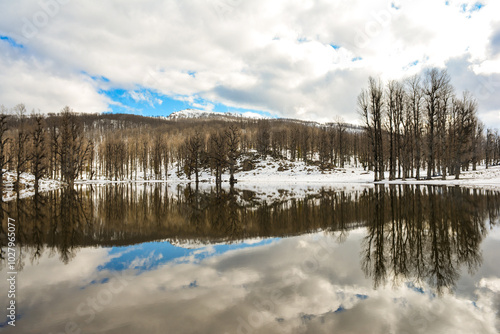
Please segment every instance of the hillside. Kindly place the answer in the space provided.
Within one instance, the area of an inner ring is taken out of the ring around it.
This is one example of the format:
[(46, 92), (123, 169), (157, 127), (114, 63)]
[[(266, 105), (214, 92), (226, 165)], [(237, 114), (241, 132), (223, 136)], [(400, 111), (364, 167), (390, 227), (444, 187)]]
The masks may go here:
[(191, 108), (174, 112), (169, 115), (164, 119), (174, 121), (191, 119), (196, 120), (205, 120), (212, 119), (228, 121), (247, 119), (252, 120), (265, 119), (269, 119), (269, 117), (261, 115), (257, 113), (249, 112), (239, 113), (225, 112), (205, 111), (207, 110), (191, 109)]

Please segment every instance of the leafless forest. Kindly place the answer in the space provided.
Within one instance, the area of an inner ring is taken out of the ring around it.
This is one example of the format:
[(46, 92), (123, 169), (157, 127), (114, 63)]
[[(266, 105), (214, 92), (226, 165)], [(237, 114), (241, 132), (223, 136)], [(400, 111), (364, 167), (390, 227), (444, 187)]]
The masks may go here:
[[(432, 69), (419, 76), (415, 76), (403, 81), (391, 81), (384, 84), (379, 79), (369, 78), (368, 87), (358, 95), (358, 110), (364, 126), (350, 125), (340, 121), (324, 124), (287, 119), (251, 119), (233, 116), (170, 120), (163, 117), (147, 117), (124, 114), (92, 114), (76, 113), (67, 106), (57, 113), (42, 114), (28, 111), (22, 103), (10, 110), (2, 107), (0, 118), (0, 176), (7, 170), (16, 172), (17, 178), (13, 188), (19, 189), (19, 177), (24, 171), (35, 175), (35, 190), (41, 178), (59, 179), (71, 185), (78, 179), (94, 179), (100, 176), (110, 180), (138, 179), (138, 173), (143, 180), (167, 180), (170, 173), (183, 174), (197, 182), (200, 170), (209, 169), (220, 185), (222, 173), (230, 173), (231, 184), (237, 180), (234, 175), (239, 170), (251, 170), (255, 160), (269, 155), (276, 159), (299, 160), (318, 166), (324, 171), (351, 166), (375, 171), (375, 181), (384, 179), (384, 171), (388, 170), (390, 179), (424, 178), (452, 176), (458, 178), (462, 170), (475, 169), (480, 164), (491, 166), (500, 162), (500, 137), (497, 130), (486, 129), (476, 116), (478, 105), (471, 93), (456, 93), (450, 83), (450, 78), (444, 70)], [(3, 188), (3, 177), (0, 178), (0, 188)], [(421, 169), (427, 172), (421, 176)]]

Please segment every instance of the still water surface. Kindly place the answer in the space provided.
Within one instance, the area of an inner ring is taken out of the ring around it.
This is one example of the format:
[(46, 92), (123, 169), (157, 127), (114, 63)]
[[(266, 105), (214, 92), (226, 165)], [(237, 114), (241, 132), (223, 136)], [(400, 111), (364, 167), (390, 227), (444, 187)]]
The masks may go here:
[[(236, 189), (217, 192), (211, 189), (171, 188), (164, 184), (86, 186), (75, 190), (61, 190), (2, 204), (2, 249), (6, 250), (7, 217), (15, 218), (17, 226), (17, 319), (15, 329), (0, 319), (0, 331), (24, 333), (431, 333), (497, 333), (500, 328), (500, 230), (499, 226), (500, 192), (456, 187), (405, 186), (371, 187), (352, 190), (321, 188), (300, 197), (295, 191), (276, 190), (274, 195)], [(7, 281), (2, 276), (0, 303), (3, 310), (7, 304)], [(3, 252), (0, 275), (7, 277), (7, 262)]]

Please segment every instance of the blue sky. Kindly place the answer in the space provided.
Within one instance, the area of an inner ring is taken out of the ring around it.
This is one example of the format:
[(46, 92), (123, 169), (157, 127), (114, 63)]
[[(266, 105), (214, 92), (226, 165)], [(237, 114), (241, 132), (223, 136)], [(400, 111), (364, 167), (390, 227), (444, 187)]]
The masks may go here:
[[(272, 113), (257, 110), (229, 107), (221, 103), (213, 103), (200, 98), (193, 98), (192, 102), (160, 94), (156, 91), (144, 88), (132, 91), (116, 88), (117, 89), (101, 90), (100, 93), (104, 95), (114, 102), (110, 104), (110, 112), (117, 113), (136, 114), (146, 116), (165, 116), (169, 115), (173, 112), (191, 108), (196, 109), (209, 110), (217, 112), (223, 112), (240, 113), (253, 112), (268, 117), (273, 117)], [(205, 106), (205, 108), (200, 108), (200, 106)]]
[(281, 238), (269, 238), (253, 243), (242, 242), (231, 244), (225, 244), (201, 246), (198, 248), (184, 248), (173, 245), (167, 241), (163, 242), (153, 242), (124, 247), (114, 247), (109, 250), (109, 255), (115, 256), (108, 262), (97, 269), (99, 270), (117, 270), (134, 269), (142, 271), (147, 271), (155, 269), (159, 266), (170, 262), (181, 263), (192, 261), (198, 262), (209, 257), (220, 255), (232, 250), (260, 247), (279, 241)]

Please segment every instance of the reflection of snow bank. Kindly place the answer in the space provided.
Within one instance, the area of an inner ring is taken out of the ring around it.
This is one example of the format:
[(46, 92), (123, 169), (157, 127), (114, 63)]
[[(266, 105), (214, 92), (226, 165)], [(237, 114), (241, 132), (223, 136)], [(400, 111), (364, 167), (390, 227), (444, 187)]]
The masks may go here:
[[(240, 190), (246, 190), (258, 193), (258, 197), (261, 201), (266, 199), (273, 200), (286, 197), (303, 197), (309, 193), (316, 193), (323, 187), (333, 188), (341, 190), (360, 190), (373, 185), (373, 173), (360, 167), (335, 168), (330, 171), (321, 171), (318, 166), (309, 165), (301, 161), (292, 162), (275, 160), (269, 157), (258, 162), (253, 170), (245, 172), (241, 171), (235, 174), (238, 181), (236, 187)], [(421, 180), (409, 179), (405, 181), (400, 180), (388, 181), (388, 172), (386, 172), (386, 180), (378, 183), (385, 184), (411, 184), (434, 185), (455, 185), (497, 189), (500, 185), (500, 166), (491, 167), (486, 170), (484, 166), (480, 166), (477, 171), (466, 171), (461, 173), (459, 181), (449, 176), (446, 181), (437, 177), (430, 180)], [(154, 180), (144, 179), (144, 173), (138, 172), (137, 179), (114, 181), (99, 176), (92, 180), (79, 179), (74, 182), (77, 184), (94, 184), (139, 183), (162, 183), (166, 180)], [(169, 168), (171, 172), (167, 181), (169, 188), (182, 184), (193, 183), (194, 177), (190, 181), (183, 173), (176, 175), (177, 165), (175, 164)], [(4, 177), (5, 187), (3, 197), (4, 201), (8, 201), (16, 197), (13, 187), (15, 176), (14, 172), (6, 172)], [(33, 192), (34, 175), (27, 173), (22, 173), (21, 183), (24, 187), (21, 191), (20, 198), (32, 196)], [(201, 170), (199, 190), (208, 190), (214, 186), (216, 180), (209, 170)], [(52, 190), (62, 187), (63, 183), (57, 180), (49, 180), (45, 179), (40, 181), (40, 192)], [(227, 172), (223, 175), (223, 188), (229, 188), (229, 176)], [(425, 175), (425, 171), (421, 171), (421, 175)]]
[[(16, 173), (8, 171), (4, 172), (4, 182), (3, 201), (10, 201), (18, 196), (14, 190), (14, 183), (16, 179)], [(24, 198), (32, 196), (35, 194), (34, 186), (34, 182), (35, 178), (33, 174), (27, 173), (22, 173), (20, 177), (21, 190), (19, 198)], [(39, 192), (44, 192), (60, 188), (63, 184), (62, 182), (55, 180), (46, 179), (42, 179), (39, 183)]]
[[(227, 242), (209, 243), (203, 240), (190, 239), (188, 240), (167, 239), (165, 240), (161, 240), (158, 242), (167, 241), (172, 245), (178, 247), (186, 249), (198, 249), (206, 247), (209, 245), (212, 246), (224, 245), (228, 244)], [(261, 243), (269, 238), (256, 237), (258, 238), (249, 238), (235, 241), (231, 241), (230, 244), (235, 245), (239, 244), (244, 245), (242, 244), (252, 245)]]

